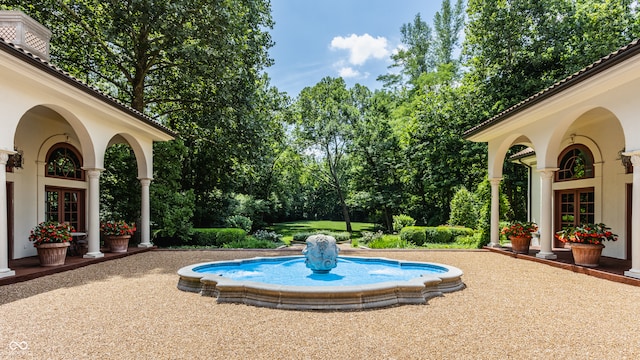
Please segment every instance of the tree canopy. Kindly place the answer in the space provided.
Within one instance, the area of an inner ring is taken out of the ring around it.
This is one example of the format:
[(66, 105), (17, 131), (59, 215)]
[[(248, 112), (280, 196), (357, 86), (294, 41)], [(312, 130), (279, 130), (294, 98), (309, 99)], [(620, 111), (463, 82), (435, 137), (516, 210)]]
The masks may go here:
[[(348, 89), (343, 79), (327, 77), (296, 94), (284, 94), (270, 84), (268, 74), (272, 22), (269, 0), (126, 0), (36, 0), (32, 1), (2, 0), (1, 8), (20, 9), (53, 30), (52, 61), (67, 71), (172, 128), (180, 134), (176, 142), (155, 146), (156, 174), (152, 188), (153, 216), (158, 235), (171, 236), (188, 232), (185, 223), (201, 226), (223, 225), (225, 217), (239, 214), (252, 217), (254, 229), (272, 221), (320, 218), (375, 221), (392, 231), (392, 215), (409, 214), (421, 224), (440, 225), (450, 220), (449, 206), (459, 188), (477, 189), (479, 202), (486, 198), (486, 146), (462, 140), (462, 132), (630, 42), (640, 35), (640, 18), (635, 0), (467, 0), (443, 0), (431, 24), (418, 13), (398, 30), (404, 47), (391, 56), (390, 72), (379, 76), (383, 88), (374, 91), (358, 84)], [(122, 200), (123, 189), (138, 186), (131, 164), (131, 151), (119, 145), (108, 152), (109, 165), (103, 179), (103, 204), (122, 216), (136, 216), (136, 210)], [(520, 168), (505, 166), (503, 188), (512, 207), (506, 216), (520, 219), (527, 210), (518, 206), (526, 193)]]

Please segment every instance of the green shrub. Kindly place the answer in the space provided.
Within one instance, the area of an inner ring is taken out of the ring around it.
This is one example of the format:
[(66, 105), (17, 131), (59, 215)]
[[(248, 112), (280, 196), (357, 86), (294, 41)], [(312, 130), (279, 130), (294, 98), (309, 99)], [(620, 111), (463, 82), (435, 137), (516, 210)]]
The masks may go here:
[(473, 236), (475, 232), (475, 230), (471, 228), (450, 226), (452, 227), (448, 227), (448, 228), (451, 232), (454, 239), (464, 236)]
[(230, 243), (235, 241), (239, 241), (244, 240), (247, 236), (246, 230), (235, 228), (224, 228), (219, 230), (217, 236), (217, 241), (222, 245)]
[(225, 244), (235, 241), (240, 241), (246, 238), (246, 233), (244, 230), (235, 228), (210, 228), (206, 229), (194, 229), (189, 245), (208, 247), (212, 246), (217, 247), (221, 247)]
[(372, 232), (368, 231), (364, 231), (360, 234), (362, 234), (362, 238), (361, 239), (365, 244), (377, 239), (381, 238), (384, 234), (382, 231)]
[(475, 195), (469, 191), (464, 187), (462, 187), (457, 190), (450, 203), (450, 213), (449, 224), (453, 226), (462, 226), (470, 228), (476, 228), (478, 224), (479, 212), (479, 205)]
[(382, 237), (372, 240), (368, 245), (369, 248), (376, 249), (402, 248), (415, 248), (416, 246), (412, 243), (406, 240), (400, 238), (400, 236), (394, 235), (383, 235)]
[(249, 218), (245, 216), (239, 215), (234, 215), (226, 218), (225, 221), (225, 226), (229, 228), (236, 228), (243, 229), (246, 233), (250, 232), (253, 224), (253, 221)]
[(305, 242), (308, 237), (314, 235), (321, 234), (331, 236), (335, 238), (337, 242), (348, 241), (351, 239), (351, 234), (348, 232), (342, 232), (320, 231), (315, 232), (309, 232), (295, 233), (293, 236), (293, 241), (300, 242)]
[(256, 239), (261, 240), (265, 240), (275, 242), (277, 243), (282, 241), (281, 240), (282, 236), (276, 232), (264, 230), (260, 229), (262, 230), (257, 230), (253, 235)]
[(447, 244), (454, 241), (453, 235), (447, 226), (439, 226), (437, 227), (426, 227), (424, 230), (427, 239), (424, 241), (431, 244)]
[(189, 245), (200, 246), (204, 247), (209, 246), (219, 246), (217, 242), (217, 234), (216, 229), (194, 229), (191, 238)]
[(349, 241), (351, 238), (351, 234), (348, 232), (327, 232), (325, 235), (333, 236), (336, 240), (338, 242)]
[(478, 234), (477, 235), (465, 236), (458, 236), (456, 239), (456, 243), (463, 246), (467, 248), (479, 248), (480, 237), (478, 232)]
[(293, 241), (298, 242), (305, 242), (308, 237), (314, 234), (315, 233), (305, 232), (300, 232), (302, 233), (297, 233), (293, 234)]
[(401, 214), (399, 215), (394, 215), (393, 218), (393, 229), (396, 233), (400, 231), (404, 228), (410, 226), (414, 226), (415, 224), (415, 220), (411, 217), (407, 215)]
[(412, 226), (409, 226), (402, 228), (399, 235), (401, 240), (407, 241), (416, 245), (420, 246), (425, 243), (426, 239), (425, 228), (423, 227)]
[(224, 248), (233, 248), (254, 249), (272, 249), (278, 247), (278, 244), (272, 241), (268, 240), (262, 240), (251, 236), (243, 239), (237, 240), (232, 241), (223, 245)]

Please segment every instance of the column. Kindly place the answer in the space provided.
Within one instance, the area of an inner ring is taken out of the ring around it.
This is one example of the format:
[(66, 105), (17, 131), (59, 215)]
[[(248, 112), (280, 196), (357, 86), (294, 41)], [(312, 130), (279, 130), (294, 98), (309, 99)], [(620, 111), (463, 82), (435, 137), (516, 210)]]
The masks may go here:
[(99, 191), (99, 179), (103, 169), (85, 169), (89, 183), (88, 185), (89, 189), (88, 194), (88, 222), (87, 231), (88, 253), (84, 255), (84, 258), (97, 258), (104, 257), (104, 254), (100, 250), (100, 223), (99, 210), (100, 206)]
[(149, 247), (153, 246), (150, 241), (150, 209), (149, 192), (149, 188), (152, 178), (139, 178), (141, 186), (141, 219), (140, 223), (141, 241), (138, 247)]
[(624, 153), (625, 156), (629, 156), (633, 165), (632, 205), (632, 217), (631, 221), (632, 227), (631, 239), (632, 249), (632, 268), (624, 273), (625, 276), (640, 278), (640, 151), (629, 153)]
[(501, 178), (490, 178), (491, 190), (491, 201), (490, 236), (490, 242), (487, 246), (497, 248), (501, 247), (500, 242), (500, 230), (499, 226), (500, 204), (500, 191), (499, 193)]
[(6, 181), (6, 165), (8, 160), (9, 154), (13, 153), (13, 151), (4, 150), (0, 150), (0, 278), (11, 276), (15, 276), (15, 272), (8, 267), (9, 254), (8, 253), (8, 241), (7, 204)]
[(553, 237), (554, 239), (553, 228), (553, 224), (552, 191), (552, 187), (554, 175), (557, 168), (539, 169), (541, 182), (540, 217), (538, 227), (539, 225), (540, 239), (540, 250), (536, 255), (536, 257), (544, 259), (556, 259), (557, 257), (552, 251)]

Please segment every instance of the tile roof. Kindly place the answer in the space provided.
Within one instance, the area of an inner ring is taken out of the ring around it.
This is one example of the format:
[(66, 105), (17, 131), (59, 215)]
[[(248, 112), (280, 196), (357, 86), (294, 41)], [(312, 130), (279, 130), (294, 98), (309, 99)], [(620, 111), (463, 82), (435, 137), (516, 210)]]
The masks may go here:
[(531, 156), (535, 154), (535, 150), (533, 148), (529, 147), (526, 148), (514, 154), (509, 157), (510, 160), (515, 160), (528, 157), (529, 156)]
[(549, 87), (522, 101), (474, 127), (467, 130), (463, 133), (464, 138), (468, 138), (508, 118), (513, 115), (530, 107), (562, 91), (578, 84), (613, 66), (626, 60), (640, 53), (640, 38), (636, 40), (597, 61), (562, 80), (555, 83)]
[(124, 104), (115, 98), (106, 94), (100, 90), (87, 84), (54, 65), (19, 47), (0, 38), (0, 50), (10, 54), (31, 65), (45, 72), (58, 78), (113, 107), (118, 109), (139, 120), (173, 137), (178, 136), (175, 132), (146, 115)]

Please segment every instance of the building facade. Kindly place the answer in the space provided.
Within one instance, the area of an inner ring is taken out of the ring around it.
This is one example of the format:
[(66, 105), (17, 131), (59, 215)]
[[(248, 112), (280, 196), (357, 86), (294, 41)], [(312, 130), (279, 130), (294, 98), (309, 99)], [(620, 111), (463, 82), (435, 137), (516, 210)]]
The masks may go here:
[(0, 120), (3, 129), (0, 133), (0, 277), (15, 275), (8, 265), (8, 260), (36, 255), (36, 251), (28, 240), (30, 230), (41, 221), (52, 220), (71, 223), (76, 230), (87, 234), (88, 252), (84, 257), (101, 257), (99, 231), (100, 221), (99, 180), (104, 167), (104, 158), (107, 147), (119, 143), (127, 143), (135, 153), (142, 194), (140, 230), (142, 246), (150, 246), (149, 189), (153, 172), (153, 142), (173, 140), (175, 134), (157, 122), (74, 78), (49, 63), (48, 58), (50, 32), (23, 13), (12, 11), (0, 11)]
[(554, 237), (555, 232), (567, 226), (583, 223), (606, 223), (620, 239), (615, 242), (607, 242), (602, 255), (622, 259), (632, 259), (632, 267), (625, 275), (640, 278), (640, 135), (640, 111), (638, 105), (640, 90), (640, 44), (636, 41), (469, 130), (464, 134), (468, 140), (488, 143), (489, 176), (492, 186), (491, 246), (499, 246), (498, 195), (503, 163), (508, 150), (515, 145), (524, 145), (531, 148), (517, 159), (532, 168), (530, 218), (539, 225), (541, 251), (536, 255), (541, 258), (555, 258), (553, 246), (561, 246)]

